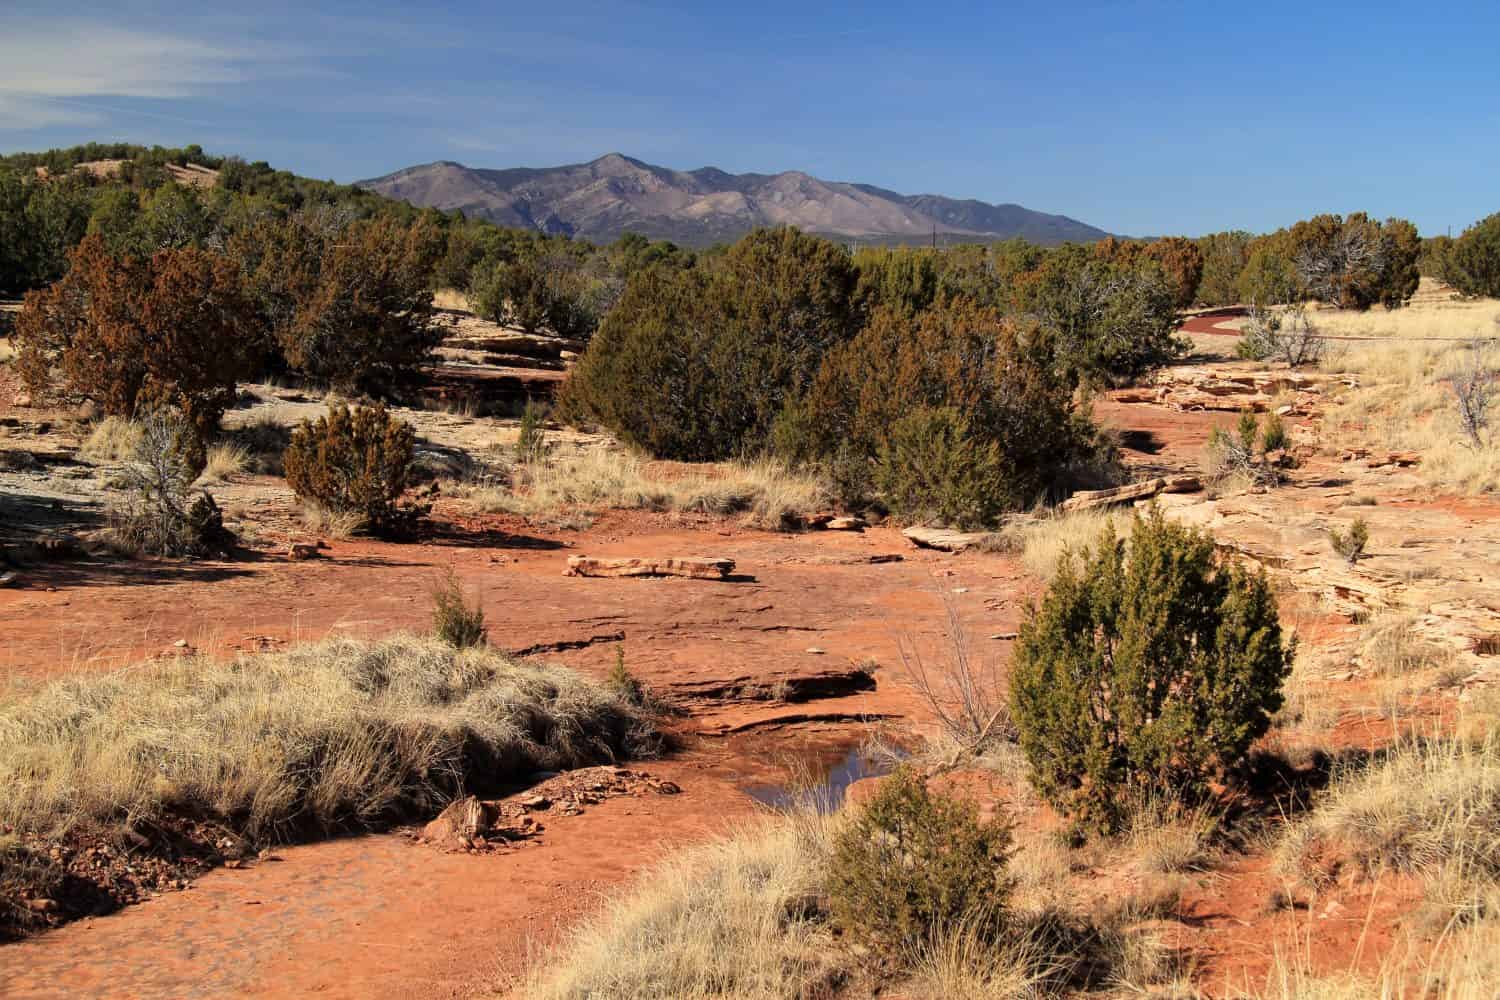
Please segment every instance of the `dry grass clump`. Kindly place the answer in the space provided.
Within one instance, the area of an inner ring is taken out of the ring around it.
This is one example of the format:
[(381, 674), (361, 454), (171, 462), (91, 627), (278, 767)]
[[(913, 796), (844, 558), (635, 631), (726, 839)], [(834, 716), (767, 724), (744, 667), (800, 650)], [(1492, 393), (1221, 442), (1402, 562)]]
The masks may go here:
[[(1317, 972), (1305, 945), (1299, 942), (1289, 948), (1277, 950), (1275, 960), (1261, 989), (1242, 991), (1234, 996), (1257, 1000), (1491, 1000), (1500, 995), (1500, 920), (1486, 919), (1469, 926), (1450, 926), (1433, 941), (1408, 940), (1407, 948), (1389, 953), (1378, 971), (1369, 975), (1351, 971)], [(1500, 913), (1500, 897), (1493, 898), (1491, 913)]]
[(1219, 827), (1219, 818), (1206, 807), (1187, 807), (1165, 801), (1149, 800), (1131, 811), (1125, 838), (1126, 851), (1137, 868), (1145, 874), (1169, 874), (1200, 870), (1207, 866), (1211, 857), (1212, 843)]
[(249, 453), (245, 448), (233, 443), (218, 443), (208, 448), (206, 454), (206, 463), (203, 471), (198, 478), (198, 482), (208, 484), (226, 482), (232, 477), (243, 472), (249, 463)]
[(1373, 337), (1399, 339), (1465, 338), (1493, 329), (1500, 318), (1500, 300), (1488, 299), (1461, 300), (1454, 297), (1451, 289), (1445, 289), (1430, 279), (1424, 277), (1419, 291), (1407, 306), (1392, 311), (1378, 305), (1364, 311), (1319, 308), (1312, 310), (1312, 317), (1320, 331), (1326, 335), (1341, 337)]
[(1071, 513), (1055, 512), (1036, 520), (1028, 521), (1005, 530), (1020, 540), (1022, 562), (1026, 570), (1044, 581), (1050, 581), (1055, 574), (1058, 563), (1065, 552), (1077, 553), (1096, 544), (1103, 531), (1108, 527), (1118, 536), (1129, 524), (1131, 512), (1095, 509)]
[(232, 444), (242, 449), (245, 455), (245, 466), (250, 472), (279, 476), (283, 474), (283, 457), (291, 437), (291, 427), (284, 425), (269, 413), (263, 413), (239, 426), (226, 429), (225, 435)]
[(567, 670), (518, 662), (484, 648), (458, 650), (435, 639), (401, 636), (375, 642), (336, 639), (220, 662), (202, 658), (151, 662), (135, 669), (61, 680), (0, 706), (0, 822), (23, 832), (58, 835), (75, 825), (150, 834), (164, 815), (213, 816), (254, 841), (285, 841), (307, 834), (366, 828), (435, 811), (460, 792), (481, 791), (518, 774), (607, 761), (632, 750), (645, 724), (633, 708), (601, 686)]
[(806, 814), (771, 821), (739, 831), (734, 835), (672, 856), (642, 879), (633, 891), (610, 902), (603, 913), (577, 931), (548, 967), (534, 970), (512, 995), (537, 1000), (642, 1000), (672, 997), (721, 997), (792, 998), (824, 995), (839, 973), (830, 963), (833, 946), (818, 905), (819, 886), (840, 817)]
[(313, 501), (305, 501), (300, 508), (300, 520), (304, 529), (310, 533), (323, 538), (346, 539), (358, 532), (365, 524), (365, 518), (358, 511), (335, 511)]
[(711, 467), (711, 471), (670, 478), (651, 476), (648, 465), (631, 452), (598, 446), (569, 455), (550, 455), (544, 460), (515, 467), (516, 490), (508, 491), (491, 486), (458, 491), (476, 509), (540, 517), (575, 508), (697, 511), (720, 515), (746, 513), (746, 524), (769, 530), (788, 529), (799, 515), (816, 511), (826, 504), (826, 494), (818, 481), (770, 460), (728, 463)]
[(129, 461), (134, 457), (142, 437), (142, 428), (138, 423), (114, 416), (109, 416), (97, 423), (78, 450), (81, 456), (97, 461), (117, 463)]
[(1364, 768), (1348, 768), (1337, 774), (1309, 817), (1289, 829), (1276, 849), (1277, 864), (1286, 872), (1318, 885), (1348, 872), (1369, 877), (1390, 870), (1416, 874), (1436, 885), (1451, 865), (1462, 865), (1471, 885), (1477, 888), (1500, 885), (1500, 735), (1493, 731), (1478, 742), (1454, 739), (1405, 741)]
[[(1334, 397), (1324, 419), (1324, 434), (1339, 446), (1358, 446), (1372, 449), (1419, 452), (1422, 460), (1416, 471), (1426, 482), (1474, 493), (1500, 490), (1500, 436), (1492, 433), (1477, 446), (1465, 431), (1453, 384), (1472, 371), (1475, 353), (1469, 344), (1457, 342), (1405, 342), (1351, 346), (1338, 363), (1324, 366), (1361, 375), (1361, 387)], [(1486, 336), (1494, 335), (1494, 329), (1483, 331)]]
[(471, 305), (467, 293), (457, 289), (449, 288), (442, 288), (435, 291), (433, 295), (433, 305), (437, 308), (441, 309), (467, 312), (471, 311)]
[(1369, 672), (1378, 676), (1390, 678), (1401, 677), (1447, 666), (1455, 659), (1453, 651), (1421, 638), (1415, 630), (1417, 617), (1411, 613), (1391, 612), (1372, 622), (1367, 626), (1360, 653), (1360, 664)]

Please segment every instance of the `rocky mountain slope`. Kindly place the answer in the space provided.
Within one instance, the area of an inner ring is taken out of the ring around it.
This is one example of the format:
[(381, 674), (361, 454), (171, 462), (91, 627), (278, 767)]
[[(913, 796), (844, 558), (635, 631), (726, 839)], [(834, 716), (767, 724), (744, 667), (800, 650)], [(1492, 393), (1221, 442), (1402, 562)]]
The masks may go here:
[(697, 247), (735, 239), (756, 226), (789, 224), (811, 231), (862, 242), (923, 242), (938, 233), (950, 242), (1021, 237), (1043, 244), (1101, 239), (1106, 232), (1068, 217), (1037, 212), (1012, 204), (999, 205), (927, 195), (908, 196), (868, 185), (825, 181), (795, 170), (776, 174), (732, 174), (710, 167), (684, 172), (656, 166), (618, 154), (609, 154), (591, 162), (552, 168), (475, 169), (449, 161), (429, 163), (358, 183), (361, 187), (423, 207), (462, 211), (504, 225), (562, 233), (606, 243), (629, 231)]

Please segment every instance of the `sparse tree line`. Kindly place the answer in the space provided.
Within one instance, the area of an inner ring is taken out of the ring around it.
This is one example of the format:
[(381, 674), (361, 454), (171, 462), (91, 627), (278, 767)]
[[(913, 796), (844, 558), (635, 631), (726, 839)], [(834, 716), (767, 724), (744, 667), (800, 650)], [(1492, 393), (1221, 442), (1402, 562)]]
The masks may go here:
[[(93, 400), (105, 414), (129, 418), (169, 406), (205, 435), (215, 428), (239, 381), (281, 373), (311, 379), (349, 393), (389, 396), (414, 376), (444, 335), (434, 289), (462, 288), (479, 314), (523, 328), (592, 342), (559, 401), (564, 417), (605, 425), (651, 455), (696, 460), (767, 453), (821, 471), (851, 508), (877, 503), (908, 519), (974, 525), (1111, 475), (1112, 451), (1088, 416), (1091, 389), (1130, 382), (1181, 356), (1176, 314), (1185, 306), (1247, 300), (1260, 308), (1314, 297), (1350, 308), (1397, 307), (1414, 293), (1421, 268), (1436, 269), (1463, 291), (1495, 290), (1500, 262), (1500, 215), (1484, 220), (1453, 241), (1422, 241), (1410, 222), (1324, 215), (1259, 238), (1240, 233), (1042, 248), (1019, 240), (942, 249), (849, 249), (791, 229), (756, 231), (731, 246), (696, 252), (630, 235), (606, 247), (419, 210), (365, 192), (186, 150), (94, 146), (0, 160), (0, 289), (29, 292), (14, 329), (19, 371), (35, 396)], [(202, 190), (171, 181), (171, 165), (217, 168), (219, 184)], [(73, 168), (97, 158), (125, 161), (110, 179)]]

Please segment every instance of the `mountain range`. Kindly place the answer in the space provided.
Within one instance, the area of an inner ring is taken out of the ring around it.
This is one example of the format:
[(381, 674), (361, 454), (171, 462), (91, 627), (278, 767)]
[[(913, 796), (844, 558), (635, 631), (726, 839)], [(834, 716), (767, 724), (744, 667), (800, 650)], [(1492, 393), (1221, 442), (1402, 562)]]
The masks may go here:
[(420, 207), (454, 210), (502, 224), (608, 243), (628, 232), (696, 247), (732, 241), (757, 226), (784, 225), (860, 243), (920, 243), (936, 237), (952, 244), (1020, 237), (1036, 243), (1092, 242), (1109, 234), (1069, 217), (1038, 212), (1013, 204), (996, 204), (931, 195), (904, 195), (867, 184), (825, 181), (796, 170), (773, 174), (733, 174), (711, 167), (684, 172), (657, 166), (613, 152), (587, 163), (545, 168), (476, 169), (448, 160), (413, 166), (357, 185)]

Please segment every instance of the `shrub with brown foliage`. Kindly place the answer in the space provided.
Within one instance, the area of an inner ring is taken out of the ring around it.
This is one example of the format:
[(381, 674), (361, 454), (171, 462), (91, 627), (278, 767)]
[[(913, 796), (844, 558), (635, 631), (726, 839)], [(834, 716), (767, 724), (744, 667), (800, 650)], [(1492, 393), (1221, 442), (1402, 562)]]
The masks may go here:
[(400, 515), (396, 504), (408, 485), (414, 448), (414, 431), (410, 424), (387, 414), (384, 405), (350, 408), (340, 405), (330, 407), (328, 414), (314, 422), (304, 421), (294, 432), (283, 459), (286, 479), (298, 496), (339, 512), (361, 514), (370, 530), (389, 530)]
[(429, 279), (439, 246), (435, 231), (424, 225), (405, 226), (391, 219), (354, 223), (324, 252), (315, 286), (296, 302), (295, 315), (278, 336), (287, 360), (294, 368), (343, 388), (383, 392), (412, 372), (442, 340), (444, 330), (435, 323)]
[(393, 219), (352, 220), (347, 211), (328, 208), (300, 212), (287, 220), (267, 219), (237, 235), (230, 245), (230, 254), (239, 262), (263, 320), (287, 366), (296, 371), (349, 391), (384, 392), (411, 375), (442, 339), (443, 329), (436, 321), (430, 282), (442, 242), (437, 230), (424, 223), (408, 225)]
[(1203, 252), (1194, 241), (1181, 237), (1168, 237), (1156, 241), (1146, 246), (1142, 254), (1159, 265), (1176, 290), (1175, 304), (1179, 308), (1187, 308), (1194, 303), (1203, 274), (1205, 262)]
[(187, 416), (202, 435), (214, 427), (233, 398), (236, 380), (245, 374), (253, 348), (253, 309), (243, 291), (238, 271), (228, 259), (199, 249), (164, 250), (148, 258), (111, 255), (98, 235), (89, 235), (69, 255), (70, 271), (50, 288), (29, 293), (16, 323), (19, 372), (33, 394), (93, 400), (109, 415), (133, 417), (138, 410), (167, 404)]

